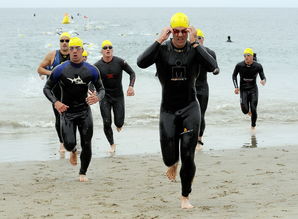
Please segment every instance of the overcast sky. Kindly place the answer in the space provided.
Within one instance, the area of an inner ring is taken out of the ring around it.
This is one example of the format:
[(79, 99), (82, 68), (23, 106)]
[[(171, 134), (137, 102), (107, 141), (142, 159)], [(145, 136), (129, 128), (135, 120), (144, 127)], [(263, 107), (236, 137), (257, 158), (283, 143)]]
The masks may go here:
[(203, 0), (138, 0), (76, 0), (12, 0), (0, 0), (0, 8), (66, 8), (78, 8), (85, 7), (83, 8), (106, 7), (251, 7), (274, 8), (298, 8), (298, 0)]

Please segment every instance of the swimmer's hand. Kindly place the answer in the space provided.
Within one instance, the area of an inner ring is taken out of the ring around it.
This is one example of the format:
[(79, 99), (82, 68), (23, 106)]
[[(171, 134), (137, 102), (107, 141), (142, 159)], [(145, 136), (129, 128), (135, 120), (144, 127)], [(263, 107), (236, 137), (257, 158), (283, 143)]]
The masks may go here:
[(194, 26), (191, 26), (187, 28), (187, 30), (189, 33), (189, 39), (190, 43), (193, 43), (197, 41), (197, 31)]
[(239, 94), (240, 89), (239, 88), (235, 88), (234, 92), (235, 94)]
[(129, 86), (127, 92), (127, 96), (134, 96), (135, 95), (134, 88), (131, 86)]
[(66, 105), (59, 101), (56, 101), (54, 104), (55, 109), (61, 114), (62, 113), (66, 111), (68, 111), (66, 110), (70, 107)]
[(218, 75), (220, 71), (219, 68), (216, 68), (213, 72), (214, 75)]
[(264, 86), (266, 84), (266, 80), (261, 80), (260, 83)]
[(173, 31), (171, 27), (165, 27), (161, 32), (157, 40), (155, 40), (161, 44), (168, 39), (170, 35)]
[(91, 92), (93, 91), (88, 90), (88, 97), (86, 99), (87, 104), (90, 105), (97, 103), (99, 100), (98, 95), (97, 97), (97, 92), (95, 91)]

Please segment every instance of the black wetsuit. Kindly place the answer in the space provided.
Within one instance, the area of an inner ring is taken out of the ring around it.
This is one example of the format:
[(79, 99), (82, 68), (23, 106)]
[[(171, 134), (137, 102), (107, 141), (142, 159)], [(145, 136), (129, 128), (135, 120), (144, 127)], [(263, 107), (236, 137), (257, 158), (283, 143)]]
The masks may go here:
[(130, 81), (129, 86), (134, 86), (135, 78), (135, 73), (132, 68), (128, 65), (126, 61), (116, 56), (113, 56), (112, 60), (107, 63), (102, 59), (95, 63), (94, 65), (99, 69), (104, 87), (105, 87), (105, 98), (101, 101), (100, 106), (101, 114), (103, 119), (104, 131), (106, 137), (110, 144), (110, 145), (114, 144), (113, 133), (111, 125), (112, 123), (112, 118), (111, 111), (113, 108), (114, 123), (116, 127), (120, 128), (124, 125), (125, 114), (124, 97), (122, 83), (122, 74), (123, 70), (130, 75)]
[[(196, 81), (196, 86), (197, 98), (200, 104), (201, 114), (201, 123), (200, 128), (199, 137), (202, 137), (205, 129), (205, 113), (208, 105), (209, 95), (209, 88), (207, 80), (207, 70), (203, 65), (199, 65), (199, 73), (198, 77)], [(215, 52), (210, 49), (206, 47), (205, 47), (208, 53), (216, 60), (216, 56)]]
[[(48, 66), (45, 68), (51, 71), (58, 65), (68, 60), (69, 60), (69, 53), (68, 55), (64, 55), (59, 51), (61, 50), (56, 50), (56, 53), (53, 62), (51, 66)], [(52, 105), (53, 110), (55, 117), (55, 125), (56, 131), (58, 135), (60, 143), (62, 143), (63, 142), (60, 129), (60, 115), (58, 111), (54, 108), (54, 105)], [(52, 90), (55, 96), (60, 99), (61, 97), (61, 91), (59, 86), (57, 84)], [(50, 75), (47, 75), (47, 79), (49, 76)]]
[(237, 75), (240, 74), (240, 101), (241, 107), (243, 114), (247, 114), (250, 110), (252, 114), (251, 119), (251, 126), (254, 127), (256, 126), (257, 115), (258, 93), (258, 89), (257, 85), (256, 80), (258, 73), (260, 76), (261, 80), (266, 80), (263, 70), (262, 65), (254, 61), (251, 65), (247, 65), (243, 60), (242, 62), (238, 63), (235, 68), (232, 77), (235, 88), (238, 88)]
[(209, 71), (213, 71), (217, 66), (216, 61), (206, 52), (202, 46), (193, 48), (188, 41), (184, 48), (180, 49), (175, 48), (169, 40), (162, 44), (155, 42), (142, 54), (138, 58), (137, 63), (140, 68), (146, 68), (155, 63), (157, 71), (157, 75), (160, 81), (162, 88), (162, 99), (160, 113), (160, 139), (162, 154), (165, 165), (171, 166), (179, 161), (179, 149), (181, 153), (181, 160), (182, 164), (180, 173), (182, 188), (182, 195), (187, 197), (191, 191), (191, 186), (195, 173), (196, 167), (194, 162), (195, 148), (197, 143), (200, 121), (200, 108), (196, 96), (195, 83), (198, 73), (198, 65), (204, 63)]
[[(91, 146), (91, 141), (93, 133), (93, 122), (90, 107), (86, 102), (89, 83), (92, 83), (96, 89), (100, 101), (104, 96), (104, 90), (100, 76), (97, 68), (85, 62), (77, 64), (67, 61), (55, 68), (46, 83), (44, 89), (44, 93), (49, 100), (54, 104), (58, 100), (69, 107), (65, 112), (61, 114), (61, 133), (64, 145), (65, 148), (69, 151), (75, 151), (76, 141), (76, 129), (78, 128), (80, 135), (82, 151), (80, 157), (81, 163), (80, 174), (86, 174), (86, 172), (90, 162), (92, 153)], [(61, 100), (52, 93), (52, 88), (58, 84), (61, 89)]]

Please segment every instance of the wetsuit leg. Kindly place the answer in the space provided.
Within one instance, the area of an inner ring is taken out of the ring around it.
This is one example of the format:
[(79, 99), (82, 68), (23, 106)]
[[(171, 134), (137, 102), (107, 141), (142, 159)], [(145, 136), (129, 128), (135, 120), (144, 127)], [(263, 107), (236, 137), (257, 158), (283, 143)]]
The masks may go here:
[(114, 144), (113, 133), (111, 125), (112, 124), (111, 111), (111, 104), (106, 97), (101, 101), (100, 105), (100, 109), (103, 121), (104, 128), (104, 132), (106, 137), (110, 144), (111, 145), (113, 145)]
[(258, 97), (258, 89), (257, 87), (255, 88), (251, 91), (250, 98), (250, 107), (252, 115), (251, 118), (251, 126), (254, 127), (256, 126), (257, 117), (257, 113)]
[(166, 166), (170, 167), (179, 161), (179, 137), (180, 139), (179, 133), (178, 133), (175, 119), (176, 117), (174, 113), (172, 113), (166, 112), (161, 109), (160, 116), (159, 128), (160, 134), (160, 141), (163, 160)]
[[(54, 111), (55, 119), (55, 126), (57, 134), (59, 138), (60, 143), (62, 143), (63, 142), (61, 134), (60, 123), (60, 115), (58, 111), (54, 108), (54, 105), (52, 105), (53, 111)], [(52, 90), (52, 91), (56, 98), (61, 99), (61, 91), (59, 85), (56, 85)]]
[(75, 149), (76, 143), (76, 126), (77, 128), (76, 121), (76, 114), (74, 113), (70, 113), (64, 112), (60, 117), (61, 131), (61, 135), (63, 140), (64, 146), (67, 151), (72, 151)]
[(91, 110), (89, 107), (86, 111), (81, 112), (81, 115), (79, 119), (78, 117), (78, 129), (80, 134), (80, 138), (82, 150), (80, 156), (81, 166), (79, 174), (81, 174), (85, 175), (86, 173), (91, 160), (92, 153), (91, 142), (93, 134), (93, 122)]
[(182, 120), (183, 134), (181, 134), (181, 144), (180, 148), (181, 154), (181, 164), (180, 175), (182, 187), (182, 196), (187, 197), (191, 191), (191, 187), (194, 176), (195, 176), (196, 168), (194, 160), (195, 154), (195, 150), (197, 143), (198, 136), (200, 124), (200, 108), (197, 102), (193, 102), (190, 107), (179, 116)]
[(209, 91), (208, 84), (206, 85), (204, 89), (204, 92), (198, 92), (197, 94), (197, 98), (199, 102), (201, 111), (201, 119), (200, 130), (199, 137), (201, 137), (203, 136), (206, 124), (205, 123), (205, 113), (207, 109), (209, 97)]
[(240, 90), (240, 101), (241, 109), (244, 114), (247, 114), (249, 111), (249, 104), (248, 95), (248, 91), (244, 90)]
[(60, 144), (61, 143), (63, 142), (61, 134), (61, 130), (60, 125), (61, 127), (60, 122), (60, 115), (58, 111), (54, 108), (54, 105), (52, 105), (53, 110), (55, 117), (55, 127), (59, 140)]
[(124, 96), (122, 97), (118, 97), (113, 103), (114, 122), (115, 126), (119, 128), (121, 128), (122, 127), (124, 123), (125, 113), (124, 100)]

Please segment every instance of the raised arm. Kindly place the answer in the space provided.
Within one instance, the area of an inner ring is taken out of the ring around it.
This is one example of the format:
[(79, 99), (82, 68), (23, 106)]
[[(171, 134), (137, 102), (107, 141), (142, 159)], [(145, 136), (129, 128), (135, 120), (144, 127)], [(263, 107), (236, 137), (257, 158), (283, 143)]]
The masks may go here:
[[(199, 62), (202, 63), (207, 70), (209, 72), (213, 72), (213, 74), (218, 74), (219, 72), (219, 68), (216, 59), (213, 58), (211, 54), (208, 53), (205, 47), (201, 45), (195, 44), (194, 46), (197, 53)], [(196, 45), (198, 46), (195, 46)]]
[(48, 53), (45, 57), (40, 64), (37, 69), (37, 72), (41, 75), (49, 75), (51, 74), (51, 70), (47, 69), (46, 67), (51, 65), (52, 63), (53, 58), (55, 55), (55, 51), (51, 51), (53, 52)]
[(155, 63), (155, 61), (158, 55), (161, 44), (159, 42), (155, 41), (152, 45), (147, 48), (138, 58), (137, 61), (137, 65), (141, 68), (146, 68), (150, 66)]
[(157, 40), (150, 46), (138, 57), (137, 61), (137, 65), (141, 68), (146, 68), (150, 66), (155, 63), (155, 61), (159, 53), (159, 50), (162, 43), (167, 40), (171, 33), (172, 33), (172, 29), (169, 27), (165, 27), (161, 32)]
[[(206, 48), (206, 50), (216, 61), (216, 53), (212, 50), (208, 48)], [(216, 75), (219, 74), (219, 71), (215, 71), (215, 72), (212, 73)], [(210, 72), (212, 72), (211, 70)]]
[(213, 72), (213, 74), (217, 74), (219, 73), (219, 69), (216, 61), (207, 51), (205, 47), (201, 45), (200, 44), (197, 40), (197, 30), (192, 26), (191, 26), (187, 28), (187, 29), (189, 33), (189, 42), (190, 42), (192, 47), (196, 50), (197, 54), (198, 62), (204, 66), (207, 70), (209, 72)]

